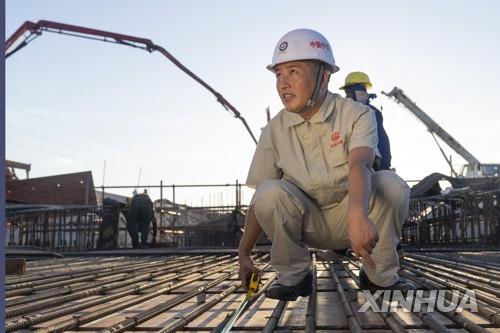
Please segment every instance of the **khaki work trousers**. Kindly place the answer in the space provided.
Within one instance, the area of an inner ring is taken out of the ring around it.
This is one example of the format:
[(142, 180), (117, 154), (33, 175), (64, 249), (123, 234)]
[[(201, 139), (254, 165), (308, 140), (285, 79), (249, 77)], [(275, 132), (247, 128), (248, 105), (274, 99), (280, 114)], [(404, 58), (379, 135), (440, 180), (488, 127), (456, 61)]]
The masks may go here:
[[(334, 206), (323, 210), (296, 186), (288, 181), (280, 180), (268, 180), (261, 184), (257, 189), (252, 200), (258, 223), (272, 242), (271, 255), (271, 263), (279, 275), (279, 283), (291, 286), (301, 281), (309, 271), (311, 262), (307, 245), (320, 249), (341, 249), (350, 247), (348, 235), (347, 216), (348, 195), (340, 202)], [(402, 225), (407, 215), (409, 202), (409, 189), (406, 183), (392, 171), (380, 171), (372, 174), (372, 190), (369, 203), (368, 217), (375, 225), (379, 236), (379, 240), (371, 255), (376, 264), (376, 269), (372, 269), (367, 265), (363, 265), (363, 269), (371, 282), (382, 287), (390, 286), (398, 281), (399, 260), (396, 248), (400, 238)]]

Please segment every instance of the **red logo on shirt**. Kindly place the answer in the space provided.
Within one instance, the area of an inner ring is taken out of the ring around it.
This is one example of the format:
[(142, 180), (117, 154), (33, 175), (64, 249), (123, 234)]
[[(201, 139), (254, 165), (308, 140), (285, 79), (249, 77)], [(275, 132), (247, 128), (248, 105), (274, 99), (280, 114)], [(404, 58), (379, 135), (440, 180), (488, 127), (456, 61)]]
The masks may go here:
[(339, 145), (344, 143), (344, 141), (341, 137), (339, 132), (333, 132), (331, 136), (331, 138), (332, 142), (330, 146), (333, 148)]

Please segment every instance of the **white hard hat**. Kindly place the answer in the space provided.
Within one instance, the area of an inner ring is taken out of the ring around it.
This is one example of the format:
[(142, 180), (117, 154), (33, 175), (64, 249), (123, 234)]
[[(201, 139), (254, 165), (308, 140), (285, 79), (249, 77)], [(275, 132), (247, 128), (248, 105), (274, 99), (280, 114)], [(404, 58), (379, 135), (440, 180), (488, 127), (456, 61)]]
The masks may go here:
[(310, 29), (296, 29), (285, 34), (279, 41), (276, 46), (271, 64), (267, 66), (267, 69), (274, 71), (274, 67), (279, 64), (292, 61), (307, 60), (318, 60), (325, 63), (331, 67), (331, 73), (336, 73), (340, 68), (336, 66), (331, 46), (326, 38), (318, 32)]

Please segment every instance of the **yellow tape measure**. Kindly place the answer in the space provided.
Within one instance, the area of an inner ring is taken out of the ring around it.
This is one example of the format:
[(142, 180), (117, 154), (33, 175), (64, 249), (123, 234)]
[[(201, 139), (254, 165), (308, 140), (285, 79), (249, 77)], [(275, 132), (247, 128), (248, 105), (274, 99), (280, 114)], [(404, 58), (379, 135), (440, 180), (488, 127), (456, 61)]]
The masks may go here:
[(242, 313), (249, 301), (257, 291), (258, 289), (260, 279), (259, 276), (252, 273), (248, 286), (247, 292), (245, 298), (234, 312), (230, 318), (220, 332), (221, 333), (225, 333), (229, 332), (236, 321)]
[(259, 284), (259, 280), (260, 280), (259, 276), (252, 273), (249, 283), (246, 297), (249, 298), (256, 292), (257, 292)]

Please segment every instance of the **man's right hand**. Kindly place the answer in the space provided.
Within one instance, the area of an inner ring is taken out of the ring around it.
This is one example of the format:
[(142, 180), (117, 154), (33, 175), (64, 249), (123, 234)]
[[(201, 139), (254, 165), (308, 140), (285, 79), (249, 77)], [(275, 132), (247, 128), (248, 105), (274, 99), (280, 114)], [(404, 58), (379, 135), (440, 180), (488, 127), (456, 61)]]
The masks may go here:
[(248, 284), (250, 278), (252, 273), (260, 277), (261, 271), (255, 266), (253, 261), (249, 255), (240, 255), (239, 258), (239, 277), (242, 282), (242, 285), (245, 291), (247, 290)]
[(351, 247), (357, 258), (362, 258), (367, 265), (376, 270), (376, 265), (371, 256), (372, 252), (376, 245), (379, 239), (378, 233), (376, 228), (372, 221), (365, 215), (361, 215), (357, 216), (348, 216), (348, 233)]

